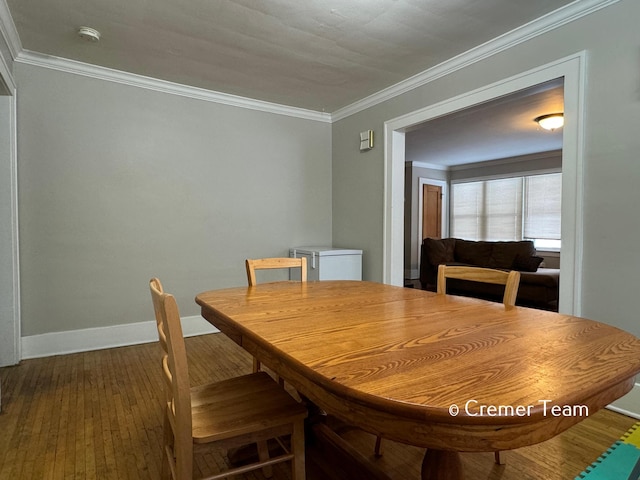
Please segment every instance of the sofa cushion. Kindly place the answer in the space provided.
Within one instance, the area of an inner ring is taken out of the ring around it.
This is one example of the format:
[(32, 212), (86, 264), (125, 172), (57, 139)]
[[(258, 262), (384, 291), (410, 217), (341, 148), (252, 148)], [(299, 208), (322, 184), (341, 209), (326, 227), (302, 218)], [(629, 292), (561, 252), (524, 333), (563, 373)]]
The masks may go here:
[(532, 241), (498, 241), (494, 242), (488, 242), (493, 246), (489, 264), (492, 268), (511, 269), (514, 262), (517, 256), (531, 257), (536, 255), (536, 251)]
[(519, 254), (517, 254), (511, 266), (511, 269), (526, 272), (537, 272), (538, 268), (544, 259), (538, 256), (530, 256)]
[(538, 268), (537, 272), (521, 272), (520, 286), (527, 284), (535, 285), (547, 287), (555, 291), (557, 293), (559, 282), (560, 269)]
[(490, 259), (493, 247), (491, 242), (474, 241), (464, 240), (457, 240), (455, 243), (455, 261), (461, 263), (486, 267), (490, 267)]
[(454, 261), (454, 248), (457, 240), (453, 238), (439, 239), (427, 238), (423, 240), (423, 242), (427, 248), (429, 264), (436, 266), (441, 264), (445, 264)]

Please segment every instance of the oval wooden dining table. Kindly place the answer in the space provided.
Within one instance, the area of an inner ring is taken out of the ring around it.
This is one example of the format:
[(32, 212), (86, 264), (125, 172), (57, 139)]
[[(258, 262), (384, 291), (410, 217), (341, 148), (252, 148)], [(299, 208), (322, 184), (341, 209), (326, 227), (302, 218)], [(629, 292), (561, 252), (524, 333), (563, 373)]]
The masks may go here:
[(329, 414), (375, 435), (427, 449), (422, 468), (422, 479), (463, 479), (458, 452), (486, 452), (512, 449), (548, 440), (630, 391), (640, 370), (640, 340), (633, 335), (604, 323), (552, 312), (519, 307), (507, 311), (502, 304), (368, 282), (350, 281), (326, 281), (318, 282), (281, 282), (211, 291), (196, 295), (202, 316)]

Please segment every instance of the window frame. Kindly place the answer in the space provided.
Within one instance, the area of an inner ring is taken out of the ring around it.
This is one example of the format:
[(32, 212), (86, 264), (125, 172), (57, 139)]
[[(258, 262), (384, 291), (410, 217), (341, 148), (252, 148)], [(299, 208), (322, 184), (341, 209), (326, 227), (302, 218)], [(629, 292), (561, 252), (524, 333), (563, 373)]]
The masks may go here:
[[(462, 184), (476, 183), (507, 179), (521, 179), (522, 184), (521, 193), (521, 220), (520, 239), (515, 240), (529, 240), (533, 241), (537, 251), (542, 252), (560, 252), (562, 245), (562, 238), (558, 240), (559, 244), (556, 246), (544, 246), (540, 245), (540, 240), (546, 240), (544, 239), (525, 237), (525, 223), (526, 219), (525, 204), (526, 200), (525, 177), (531, 177), (558, 174), (562, 174), (562, 169), (546, 169), (548, 170), (522, 172), (499, 175), (491, 175), (479, 177), (461, 179), (450, 182), (449, 212), (450, 216), (449, 221), (451, 236), (456, 236), (454, 233), (455, 224), (454, 215), (454, 206), (455, 186)], [(483, 234), (486, 238), (486, 228)], [(560, 198), (563, 198), (561, 193)], [(502, 239), (506, 241), (509, 239)]]

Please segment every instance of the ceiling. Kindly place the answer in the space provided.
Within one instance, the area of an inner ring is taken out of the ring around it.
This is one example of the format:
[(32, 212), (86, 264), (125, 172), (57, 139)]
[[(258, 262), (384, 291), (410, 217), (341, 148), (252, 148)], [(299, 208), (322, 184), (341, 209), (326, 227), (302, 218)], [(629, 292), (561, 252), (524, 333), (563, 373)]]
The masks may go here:
[(438, 166), (453, 166), (513, 157), (562, 149), (562, 128), (552, 131), (543, 130), (534, 120), (538, 116), (551, 113), (564, 112), (564, 80), (560, 78), (503, 97), (431, 120), (406, 133), (406, 159)]
[[(193, 0), (182, 2), (171, 0), (7, 0), (22, 46), (26, 50), (229, 94), (322, 112), (333, 112), (428, 69), (573, 2), (569, 0)], [(101, 40), (95, 43), (84, 41), (76, 34), (79, 26), (88, 26), (101, 31)]]

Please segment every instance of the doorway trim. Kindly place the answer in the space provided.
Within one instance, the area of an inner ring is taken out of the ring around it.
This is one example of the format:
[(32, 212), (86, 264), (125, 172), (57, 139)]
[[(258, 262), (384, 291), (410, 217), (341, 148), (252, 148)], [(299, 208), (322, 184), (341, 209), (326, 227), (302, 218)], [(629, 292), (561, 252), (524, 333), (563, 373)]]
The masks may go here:
[(403, 250), (405, 133), (408, 128), (441, 116), (560, 77), (564, 77), (564, 99), (565, 117), (570, 120), (564, 125), (562, 165), (563, 174), (562, 193), (562, 238), (563, 242), (560, 269), (565, 272), (573, 272), (573, 275), (560, 275), (559, 312), (577, 315), (581, 313), (582, 258), (583, 252), (583, 178), (584, 100), (586, 69), (586, 52), (583, 51), (542, 66), (387, 121), (384, 124), (385, 147), (384, 158), (385, 175), (384, 179), (383, 264), (383, 281), (388, 284), (403, 285)]
[(2, 197), (9, 202), (8, 209), (3, 209), (7, 216), (3, 213), (2, 222), (10, 228), (10, 240), (9, 245), (3, 245), (0, 252), (3, 267), (1, 283), (3, 301), (2, 312), (4, 319), (2, 329), (3, 342), (0, 357), (0, 366), (17, 364), (21, 359), (21, 332), (19, 260), (18, 225), (18, 194), (17, 171), (17, 130), (16, 85), (12, 75), (2, 55), (0, 55), (0, 81), (2, 85), (2, 106), (0, 113), (3, 117), (3, 124), (8, 126), (8, 131), (0, 132), (6, 145), (3, 153), (8, 155), (7, 164), (3, 165), (3, 170), (7, 170), (8, 175), (2, 177), (3, 189), (7, 189), (8, 195)]

